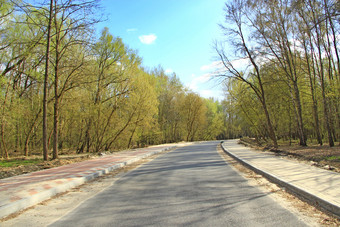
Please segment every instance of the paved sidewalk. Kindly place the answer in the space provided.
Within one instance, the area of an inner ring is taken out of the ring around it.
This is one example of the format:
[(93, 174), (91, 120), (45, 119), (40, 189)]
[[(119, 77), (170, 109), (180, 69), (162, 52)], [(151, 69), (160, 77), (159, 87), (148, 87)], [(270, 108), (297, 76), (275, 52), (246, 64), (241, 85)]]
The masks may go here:
[(82, 184), (94, 178), (129, 164), (163, 151), (169, 150), (175, 148), (175, 145), (162, 145), (147, 148), (123, 151), (86, 161), (30, 173), (0, 180), (0, 218), (2, 218), (50, 198), (55, 195), (66, 191), (72, 188)]
[(292, 160), (286, 159), (282, 157), (276, 156), (272, 153), (260, 151), (238, 144), (238, 140), (228, 140), (223, 143), (222, 146), (226, 152), (250, 168), (268, 178), (272, 181), (282, 186), (307, 200), (340, 217), (340, 174), (330, 171), (322, 169)]

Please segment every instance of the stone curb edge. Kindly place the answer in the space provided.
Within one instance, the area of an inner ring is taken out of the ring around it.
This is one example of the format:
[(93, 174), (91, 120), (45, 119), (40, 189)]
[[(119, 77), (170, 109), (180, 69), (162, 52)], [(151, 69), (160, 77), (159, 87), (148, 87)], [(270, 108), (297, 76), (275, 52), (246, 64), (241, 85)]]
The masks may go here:
[(221, 143), (221, 147), (223, 151), (236, 160), (248, 168), (261, 175), (268, 179), (268, 180), (285, 188), (290, 192), (305, 201), (312, 205), (321, 209), (329, 213), (330, 213), (338, 218), (340, 218), (340, 207), (315, 195), (310, 193), (303, 189), (299, 187), (289, 183), (282, 179), (281, 179), (273, 174), (269, 173), (254, 166), (249, 163), (236, 155), (228, 151), (228, 149), (223, 146), (223, 143)]
[(178, 146), (170, 146), (172, 147), (167, 147), (157, 151), (153, 151), (145, 154), (120, 163), (95, 172), (82, 177), (75, 178), (71, 181), (55, 187), (21, 199), (17, 201), (10, 203), (0, 207), (0, 219), (25, 209), (31, 207), (48, 199), (58, 194), (65, 192), (69, 190), (85, 183), (98, 177), (113, 171), (114, 170), (125, 166), (159, 153), (170, 150), (174, 149)]

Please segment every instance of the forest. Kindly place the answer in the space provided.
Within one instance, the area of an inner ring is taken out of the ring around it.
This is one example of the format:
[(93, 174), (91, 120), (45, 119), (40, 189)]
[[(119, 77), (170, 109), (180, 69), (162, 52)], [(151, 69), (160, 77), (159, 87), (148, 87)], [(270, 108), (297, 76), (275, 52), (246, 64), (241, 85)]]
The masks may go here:
[(175, 73), (167, 75), (161, 66), (149, 69), (142, 66), (142, 57), (138, 56), (137, 51), (129, 48), (120, 37), (116, 37), (105, 27), (101, 32), (100, 37), (94, 37), (94, 25), (100, 21), (98, 13), (98, 1), (70, 0), (52, 0), (45, 3), (28, 4), (23, 1), (11, 1), (1, 0), (0, 61), (0, 158), (8, 159), (12, 152), (28, 156), (33, 152), (42, 154), (45, 160), (58, 158), (61, 151), (74, 150), (78, 153), (112, 151), (155, 144), (183, 141), (208, 140), (224, 137), (224, 109), (219, 101), (212, 99), (205, 99), (184, 87)]
[(59, 154), (66, 150), (73, 150), (77, 153), (111, 151), (164, 143), (235, 138), (242, 136), (247, 136), (266, 141), (276, 148), (282, 140), (305, 146), (311, 143), (334, 145), (339, 142), (340, 126), (340, 64), (338, 48), (340, 3), (335, 0), (297, 0), (249, 1), (241, 0), (227, 1), (225, 5), (225, 22), (220, 25), (226, 40), (216, 41), (214, 47), (220, 66), (214, 73), (216, 78), (222, 78), (225, 91), (225, 100), (207, 99), (185, 87), (175, 73), (166, 74), (161, 65), (150, 69), (143, 65), (141, 56), (106, 28), (102, 30), (99, 37), (95, 37), (95, 26), (101, 19), (98, 1), (82, 0), (53, 0), (32, 4), (22, 1), (0, 1), (0, 159), (8, 159), (12, 152), (28, 156), (33, 152), (41, 154), (45, 160), (58, 158)]
[(247, 135), (271, 144), (275, 149), (279, 145), (278, 141), (289, 141), (290, 145), (297, 142), (301, 147), (310, 144), (328, 144), (331, 148), (339, 142), (340, 128), (340, 78), (339, 71), (340, 67), (338, 43), (340, 38), (340, 2), (335, 0), (268, 0), (250, 1), (237, 0), (227, 2), (225, 8), (225, 22), (221, 24), (221, 28), (226, 38), (226, 42), (215, 42), (215, 49), (218, 54), (221, 66), (217, 76), (225, 78), (227, 125), (233, 125), (233, 134)]

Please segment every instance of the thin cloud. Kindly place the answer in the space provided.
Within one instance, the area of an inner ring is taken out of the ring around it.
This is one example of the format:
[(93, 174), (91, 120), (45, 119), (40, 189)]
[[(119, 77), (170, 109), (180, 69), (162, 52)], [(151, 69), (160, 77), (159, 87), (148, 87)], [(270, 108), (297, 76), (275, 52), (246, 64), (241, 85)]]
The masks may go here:
[(186, 84), (186, 88), (187, 87), (192, 90), (195, 91), (199, 91), (202, 86), (203, 86), (211, 79), (212, 75), (208, 73), (205, 74), (198, 77), (193, 77), (193, 79), (189, 82), (191, 83)]
[(174, 72), (171, 68), (169, 68), (165, 70), (166, 75), (167, 74), (170, 74)]
[(222, 66), (222, 62), (220, 61), (215, 61), (213, 62), (208, 65), (204, 65), (200, 67), (200, 70), (203, 71), (213, 71), (211, 70), (215, 71), (216, 69), (220, 69)]
[(139, 36), (139, 40), (144, 44), (149, 45), (154, 43), (157, 38), (158, 37), (154, 34), (148, 34), (150, 35), (145, 35)]
[(194, 79), (200, 83), (204, 83), (208, 81), (212, 78), (212, 74), (208, 73), (204, 74), (201, 76)]
[(127, 32), (135, 32), (139, 30), (136, 28), (130, 28), (125, 31)]
[(196, 81), (192, 81), (192, 82), (186, 84), (185, 87), (193, 91), (195, 91), (199, 90), (198, 85)]

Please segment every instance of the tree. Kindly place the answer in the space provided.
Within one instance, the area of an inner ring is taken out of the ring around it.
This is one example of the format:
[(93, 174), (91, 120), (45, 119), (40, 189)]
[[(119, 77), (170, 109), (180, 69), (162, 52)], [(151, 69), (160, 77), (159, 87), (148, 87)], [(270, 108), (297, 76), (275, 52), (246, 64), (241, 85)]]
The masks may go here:
[[(339, 134), (340, 124), (339, 105), (339, 57), (337, 44), (339, 33), (339, 25), (334, 21), (339, 21), (338, 1), (329, 0), (319, 0), (299, 1), (281, 0), (277, 1), (236, 1), (226, 4), (227, 19), (230, 23), (226, 27), (222, 26), (227, 35), (233, 35), (231, 43), (236, 50), (237, 57), (232, 58), (225, 50), (222, 45), (216, 48), (222, 63), (227, 73), (221, 75), (241, 81), (246, 84), (254, 91), (260, 102), (263, 110), (269, 112), (272, 126), (275, 130), (276, 137), (281, 138), (289, 134), (290, 140), (298, 136), (300, 145), (307, 146), (307, 137), (316, 138), (319, 144), (323, 144), (322, 137), (323, 133), (327, 132), (329, 145), (333, 146)], [(247, 58), (250, 68), (237, 68), (236, 63), (243, 61)], [(242, 112), (251, 113), (248, 106)], [(237, 103), (242, 99), (239, 97), (234, 97)], [(323, 118), (324, 122), (319, 121), (319, 116)], [(287, 122), (288, 128), (281, 122)], [(295, 114), (295, 121), (290, 119)], [(271, 127), (267, 126), (269, 133)], [(318, 112), (321, 107), (323, 112)], [(263, 101), (265, 100), (265, 109)]]
[(294, 17), (288, 1), (284, 0), (274, 2), (260, 1), (255, 4), (250, 2), (249, 7), (252, 13), (248, 13), (247, 17), (252, 26), (256, 29), (254, 33), (254, 37), (261, 46), (261, 52), (264, 52), (264, 56), (270, 61), (276, 60), (276, 61), (283, 70), (285, 76), (291, 93), (291, 98), (295, 108), (294, 108), (300, 139), (300, 145), (305, 146), (307, 145), (307, 138), (305, 132), (304, 123), (302, 113), (302, 107), (300, 93), (298, 84), (299, 78), (297, 61), (299, 57), (297, 53), (296, 43), (290, 41), (296, 39)]
[(185, 124), (186, 134), (185, 139), (186, 137), (186, 141), (194, 141), (197, 137), (201, 129), (203, 129), (206, 123), (206, 118), (205, 117), (206, 111), (206, 107), (201, 97), (193, 92), (190, 92), (185, 95), (184, 100), (184, 101), (181, 108), (182, 110), (182, 115), (183, 123)]
[(172, 142), (176, 142), (180, 141), (184, 139), (184, 128), (182, 124), (181, 109), (184, 98), (184, 88), (175, 73), (169, 76), (165, 74), (164, 70), (160, 66), (159, 68), (154, 69), (152, 73), (156, 77), (157, 81), (156, 88), (158, 95), (158, 99), (159, 103), (158, 108), (158, 124), (160, 129), (162, 133), (162, 142), (165, 143)]
[[(236, 68), (232, 60), (228, 57), (226, 52), (222, 46), (215, 45), (215, 49), (226, 71), (226, 72), (219, 75), (228, 78), (239, 80), (247, 84), (255, 93), (260, 102), (266, 117), (267, 127), (269, 136), (273, 142), (274, 148), (278, 147), (276, 135), (272, 123), (271, 117), (267, 105), (265, 91), (263, 87), (262, 76), (260, 70), (261, 66), (258, 61), (261, 55), (255, 48), (251, 49), (249, 45), (250, 43), (246, 36), (244, 26), (246, 26), (246, 7), (246, 1), (238, 0), (225, 4), (225, 23), (228, 27), (221, 25), (221, 27), (225, 34), (231, 37), (231, 44), (235, 47), (237, 52), (238, 52), (244, 55), (240, 57), (240, 60), (248, 60), (253, 68), (253, 70), (243, 72)], [(246, 77), (253, 76), (256, 80), (253, 82)]]
[[(59, 106), (60, 98), (66, 90), (69, 90), (74, 87), (69, 85), (72, 79), (83, 64), (84, 63), (83, 59), (78, 63), (70, 65), (65, 65), (70, 59), (65, 55), (68, 51), (72, 50), (75, 45), (87, 45), (85, 40), (90, 38), (91, 29), (90, 26), (100, 21), (91, 17), (92, 10), (96, 7), (95, 1), (73, 0), (61, 1), (63, 0), (54, 0), (54, 12), (53, 30), (55, 33), (53, 36), (55, 57), (54, 55), (54, 115), (53, 138), (53, 159), (58, 158), (58, 132)], [(67, 68), (71, 68), (71, 70), (67, 70), (65, 82), (62, 89), (59, 91), (60, 74), (62, 69), (61, 67)], [(67, 59), (62, 67), (61, 63), (64, 58)]]
[[(333, 21), (337, 16), (335, 5), (336, 3), (328, 0), (322, 1), (311, 0), (304, 4), (300, 1), (296, 1), (294, 5), (298, 7), (296, 11), (301, 22), (302, 43), (304, 47), (306, 58), (307, 64), (311, 66), (313, 74), (318, 76), (320, 81), (322, 96), (324, 119), (330, 146), (334, 146), (334, 141), (332, 133), (331, 118), (329, 99), (327, 96), (327, 92), (328, 88), (327, 81), (324, 74), (328, 73), (329, 77), (329, 83), (332, 83), (333, 77), (333, 72), (339, 72), (339, 64), (336, 64), (333, 58), (335, 56), (339, 63), (339, 56), (337, 46), (337, 36)], [(339, 113), (335, 117), (339, 123)], [(326, 56), (328, 63), (322, 58)], [(328, 64), (328, 70), (326, 68)], [(335, 77), (339, 79), (339, 76)]]
[(52, 20), (53, 12), (53, 0), (50, 0), (49, 11), (48, 21), (47, 28), (47, 36), (46, 40), (47, 40), (46, 44), (45, 65), (44, 83), (43, 88), (44, 86), (43, 95), (43, 139), (43, 157), (46, 162), (48, 159), (48, 147), (47, 126), (47, 105), (48, 81), (49, 71), (50, 51), (51, 31)]
[(224, 137), (223, 133), (224, 123), (223, 121), (224, 115), (222, 111), (222, 106), (219, 101), (215, 100), (212, 98), (208, 99), (204, 99), (207, 111), (206, 112), (206, 118), (207, 122), (206, 127), (203, 131), (203, 135), (202, 137), (206, 140), (211, 140)]

